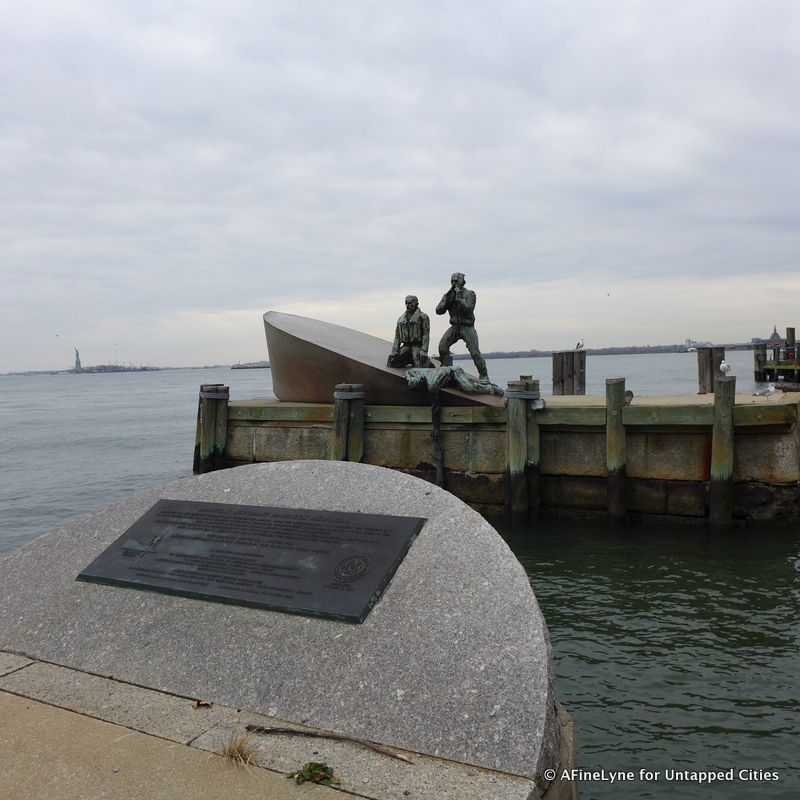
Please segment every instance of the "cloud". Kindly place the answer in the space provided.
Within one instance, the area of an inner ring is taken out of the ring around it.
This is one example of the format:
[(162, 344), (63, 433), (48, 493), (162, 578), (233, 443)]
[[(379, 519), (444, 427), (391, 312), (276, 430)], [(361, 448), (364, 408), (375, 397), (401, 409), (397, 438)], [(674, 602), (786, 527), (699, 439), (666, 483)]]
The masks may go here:
[[(381, 319), (395, 319), (409, 290), (436, 301), (456, 269), (479, 291), (481, 334), (493, 349), (518, 349), (520, 340), (556, 347), (567, 320), (596, 344), (708, 338), (716, 328), (747, 340), (773, 322), (792, 324), (793, 298), (781, 291), (763, 320), (724, 287), (735, 285), (748, 297), (759, 298), (765, 275), (785, 286), (798, 271), (798, 110), (794, 96), (800, 73), (800, 9), (792, 2), (751, 3), (708, 0), (685, 6), (662, 2), (519, 3), (257, 3), (39, 2), (0, 10), (0, 68), (4, 76), (4, 112), (0, 127), (0, 337), (21, 343), (0, 360), (0, 370), (58, 366), (64, 357), (47, 349), (51, 329), (63, 329), (103, 352), (116, 326), (136, 331), (138, 315), (147, 315), (147, 329), (170, 332), (154, 352), (136, 350), (143, 361), (199, 363), (257, 358), (245, 344), (251, 324), (241, 310), (305, 308), (374, 332)], [(640, 304), (619, 305), (611, 316), (603, 304), (575, 301), (605, 283), (628, 297), (660, 297), (643, 317)], [(699, 303), (683, 288), (703, 286), (714, 299)], [(208, 322), (216, 315), (225, 334)]]

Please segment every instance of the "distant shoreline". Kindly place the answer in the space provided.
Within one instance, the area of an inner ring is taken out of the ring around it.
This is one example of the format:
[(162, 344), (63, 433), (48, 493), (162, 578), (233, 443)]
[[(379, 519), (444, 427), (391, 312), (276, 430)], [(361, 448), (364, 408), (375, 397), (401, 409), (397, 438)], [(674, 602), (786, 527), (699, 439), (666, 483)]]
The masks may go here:
[(228, 365), (216, 364), (212, 365), (177, 367), (170, 366), (160, 367), (147, 366), (143, 367), (120, 367), (103, 365), (94, 367), (82, 368), (76, 372), (75, 368), (55, 370), (18, 370), (0, 374), (4, 376), (22, 376), (55, 375), (98, 374), (121, 373), (133, 373), (163, 371), (191, 369), (208, 369), (227, 368)]
[[(176, 367), (120, 367), (104, 365), (84, 368), (79, 372), (91, 374), (154, 371), (184, 369), (206, 369), (225, 368), (238, 369), (269, 368), (269, 362), (238, 362), (234, 364), (222, 364)], [(616, 355), (668, 353), (681, 353), (688, 352), (685, 344), (672, 344), (674, 345), (631, 346), (596, 348), (582, 348), (588, 355)], [(533, 350), (523, 351), (494, 351), (483, 353), (485, 359), (515, 358), (529, 358), (550, 357), (555, 352), (564, 352), (569, 350)], [(75, 369), (64, 369), (60, 370), (20, 370), (0, 374), (15, 376), (77, 374)], [(743, 350), (752, 350), (752, 343), (729, 343), (714, 346), (724, 347), (726, 351)], [(467, 360), (471, 358), (468, 353), (453, 354), (454, 360)]]
[(269, 369), (271, 364), (267, 361), (258, 361), (256, 362), (238, 362), (235, 364), (231, 365), (230, 369)]
[[(579, 348), (590, 355), (616, 355), (668, 353), (684, 353), (689, 352), (685, 344), (676, 344), (672, 345), (638, 346), (607, 347), (603, 348)], [(483, 357), (487, 359), (508, 358), (527, 358), (550, 357), (556, 352), (570, 352), (570, 349), (558, 350), (534, 350), (524, 351), (495, 351), (483, 353)], [(749, 343), (730, 343), (713, 346), (723, 348), (727, 351), (742, 350), (753, 350), (753, 345)], [(470, 359), (469, 354), (454, 354), (453, 358), (459, 360)]]

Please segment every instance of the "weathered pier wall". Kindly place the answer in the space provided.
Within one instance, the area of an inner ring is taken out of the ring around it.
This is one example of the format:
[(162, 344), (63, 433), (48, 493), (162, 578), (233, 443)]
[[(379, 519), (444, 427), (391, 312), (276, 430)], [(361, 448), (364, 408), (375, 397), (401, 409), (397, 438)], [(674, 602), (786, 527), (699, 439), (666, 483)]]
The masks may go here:
[(770, 347), (764, 342), (753, 345), (754, 365), (754, 379), (761, 382), (782, 380), (790, 384), (800, 384), (800, 349), (797, 345), (795, 327), (786, 327), (785, 344)]
[[(734, 394), (732, 377), (715, 395), (655, 397), (625, 397), (623, 380), (608, 381), (607, 396), (547, 397), (545, 410), (535, 410), (529, 401), (510, 411), (500, 406), (448, 407), (442, 408), (442, 438), (448, 490), (487, 516), (509, 514), (518, 518), (539, 513), (593, 516), (645, 515), (724, 525), (731, 521), (793, 523), (800, 522), (800, 438), (797, 396), (779, 393), (766, 397)], [(247, 463), (307, 459), (356, 460), (403, 471), (434, 481), (435, 473), (431, 450), (431, 411), (429, 407), (371, 406), (368, 399), (326, 404), (289, 403), (272, 400), (226, 401), (223, 392), (204, 390), (213, 398), (200, 403), (195, 472)], [(348, 418), (357, 420), (345, 448), (341, 444)], [(202, 421), (216, 425), (212, 433), (202, 431)], [(204, 408), (204, 402), (216, 404), (214, 410)], [(526, 486), (520, 489), (520, 468)]]

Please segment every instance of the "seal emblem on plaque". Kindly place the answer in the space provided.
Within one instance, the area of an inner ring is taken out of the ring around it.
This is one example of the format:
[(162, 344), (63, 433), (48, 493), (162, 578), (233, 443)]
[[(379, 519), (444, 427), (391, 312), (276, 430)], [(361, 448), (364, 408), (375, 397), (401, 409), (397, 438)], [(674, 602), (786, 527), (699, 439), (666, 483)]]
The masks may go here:
[(370, 568), (370, 561), (365, 555), (352, 555), (343, 559), (336, 564), (333, 570), (333, 575), (336, 580), (344, 582), (350, 582), (357, 581), (369, 572)]

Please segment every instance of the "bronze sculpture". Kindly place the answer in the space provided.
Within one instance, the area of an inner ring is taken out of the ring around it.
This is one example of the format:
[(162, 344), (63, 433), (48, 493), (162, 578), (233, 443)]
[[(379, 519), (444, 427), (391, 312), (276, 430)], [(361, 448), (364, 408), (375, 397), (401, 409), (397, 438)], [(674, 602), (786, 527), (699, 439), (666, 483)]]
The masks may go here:
[(387, 367), (428, 367), (431, 363), (428, 355), (430, 324), (429, 317), (419, 309), (418, 298), (414, 295), (408, 295), (405, 299), (406, 311), (397, 321), (395, 335), (391, 351), (387, 361)]
[(488, 374), (486, 364), (480, 352), (478, 336), (474, 326), (474, 310), (476, 302), (476, 292), (465, 289), (465, 275), (456, 271), (451, 277), (451, 287), (436, 307), (437, 316), (449, 312), (450, 327), (442, 337), (439, 343), (439, 353), (442, 366), (452, 366), (452, 356), (449, 349), (457, 340), (463, 340), (479, 373), (479, 378), (488, 383)]
[[(387, 357), (392, 348), (392, 336), (380, 338), (348, 328), (300, 316), (271, 311), (264, 314), (264, 326), (268, 344), (274, 394), (283, 402), (330, 403), (332, 387), (339, 383), (362, 383), (370, 404), (408, 406), (425, 404), (427, 399), (424, 395), (409, 391), (404, 370), (386, 367)], [(450, 406), (493, 406), (501, 409), (504, 401), (498, 396), (466, 394), (448, 387), (442, 390), (443, 400)]]
[(491, 394), (502, 396), (504, 391), (487, 380), (476, 380), (459, 367), (448, 366), (435, 368), (415, 368), (407, 371), (406, 378), (409, 388), (415, 391), (427, 390), (432, 396), (438, 394), (439, 390), (446, 387), (458, 389), (468, 394)]
[(459, 367), (445, 366), (430, 368), (411, 368), (406, 373), (406, 380), (410, 389), (416, 392), (427, 392), (431, 402), (432, 414), (432, 431), (431, 435), (432, 455), (435, 468), (437, 485), (444, 488), (446, 474), (444, 460), (444, 450), (441, 434), (441, 389), (448, 387), (456, 388), (466, 393), (475, 394), (493, 394), (502, 396), (504, 391), (487, 380), (476, 380)]

